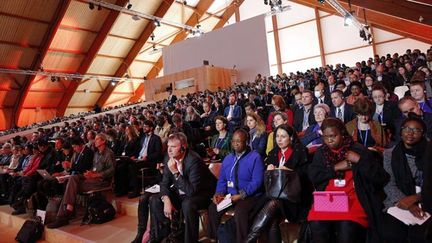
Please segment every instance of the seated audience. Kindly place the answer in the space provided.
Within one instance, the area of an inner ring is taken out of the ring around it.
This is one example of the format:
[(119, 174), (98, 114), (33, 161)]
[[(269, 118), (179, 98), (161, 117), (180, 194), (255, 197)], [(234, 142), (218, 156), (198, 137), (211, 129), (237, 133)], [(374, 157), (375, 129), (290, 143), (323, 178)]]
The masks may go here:
[(299, 109), (297, 109), (295, 114), (294, 115), (294, 121), (293, 125), (297, 132), (301, 132), (305, 130), (311, 125), (315, 124), (315, 122), (313, 114), (313, 109), (312, 109), (314, 105), (313, 100), (313, 93), (308, 90), (304, 90), (302, 94), (302, 107)]
[(309, 148), (310, 152), (314, 152), (318, 146), (322, 145), (323, 142), (321, 137), (322, 135), (321, 126), (324, 119), (328, 117), (330, 112), (330, 109), (326, 104), (322, 103), (314, 106), (314, 118), (316, 122), (317, 123), (313, 125), (308, 127), (304, 133), (300, 140), (303, 145)]
[(287, 123), (288, 124), (292, 126), (293, 124), (293, 112), (290, 108), (285, 102), (282, 96), (280, 95), (274, 95), (272, 98), (272, 110), (271, 110), (267, 120), (266, 130), (269, 134), (273, 129), (273, 121), (275, 112), (282, 112), (286, 114), (287, 118), (288, 118)]
[(362, 98), (357, 100), (354, 104), (354, 112), (358, 115), (355, 119), (346, 124), (346, 128), (348, 132), (355, 142), (357, 142), (363, 145), (368, 148), (382, 152), (387, 143), (387, 137), (385, 132), (380, 123), (371, 119), (372, 113), (372, 105), (370, 101), (366, 98)]
[(141, 139), (141, 151), (140, 151), (137, 159), (130, 162), (129, 165), (129, 171), (128, 175), (129, 181), (129, 187), (130, 191), (128, 195), (129, 198), (134, 198), (139, 196), (139, 186), (141, 186), (141, 181), (138, 181), (138, 177), (137, 174), (140, 173), (140, 169), (144, 168), (148, 168), (154, 171), (156, 170), (156, 165), (161, 162), (163, 158), (162, 149), (162, 143), (160, 137), (153, 133), (155, 126), (153, 122), (149, 120), (145, 120), (143, 128), (143, 136)]
[(350, 85), (349, 84), (351, 94), (347, 97), (346, 102), (347, 103), (351, 105), (353, 105), (355, 101), (359, 99), (360, 98), (365, 98), (364, 94), (362, 92), (362, 86), (360, 82), (358, 81), (353, 81), (355, 82), (351, 82)]
[(432, 113), (432, 101), (426, 97), (426, 91), (425, 82), (423, 81), (414, 81), (416, 82), (411, 82), (411, 84), (409, 88), (410, 94), (419, 104), (421, 110), (428, 113)]
[(156, 125), (157, 125), (154, 132), (157, 135), (161, 138), (162, 144), (165, 144), (168, 138), (168, 135), (171, 128), (171, 125), (168, 118), (169, 117), (168, 113), (164, 112), (160, 112), (162, 113), (157, 117), (156, 121)]
[(402, 117), (401, 117), (394, 122), (395, 126), (394, 133), (395, 131), (395, 133), (392, 140), (392, 144), (394, 145), (400, 141), (400, 131), (401, 125), (403, 121), (408, 115), (411, 112), (418, 116), (425, 122), (427, 129), (426, 133), (426, 137), (429, 141), (430, 140), (432, 139), (432, 114), (423, 111), (418, 103), (413, 97), (409, 96), (406, 96), (399, 100), (398, 105), (400, 111), (402, 115)]
[(213, 159), (222, 160), (223, 160), (225, 156), (231, 152), (231, 144), (232, 134), (228, 133), (227, 129), (228, 125), (228, 121), (225, 117), (221, 116), (217, 116), (213, 119), (215, 120), (216, 130), (218, 133), (211, 138), (208, 150), (208, 156)]
[[(390, 176), (390, 180), (384, 189), (387, 196), (385, 200), (385, 211), (389, 208), (395, 206), (401, 209), (409, 211), (416, 218), (423, 219), (425, 213), (422, 208), (422, 188), (424, 188), (424, 179), (426, 164), (432, 162), (425, 160), (424, 156), (426, 152), (428, 142), (425, 137), (426, 126), (422, 120), (416, 117), (409, 117), (403, 121), (401, 129), (401, 141), (395, 146), (384, 151), (384, 168)], [(428, 242), (425, 237), (426, 229), (432, 220), (430, 219), (422, 225), (407, 225), (403, 222), (389, 214), (385, 212), (384, 216), (383, 238), (388, 242), (419, 242)]]
[(225, 213), (227, 209), (217, 212), (216, 207), (225, 197), (227, 194), (231, 194), (231, 200), (233, 204), (236, 233), (236, 242), (245, 242), (253, 216), (253, 211), (260, 206), (257, 200), (259, 201), (263, 192), (264, 163), (260, 155), (255, 151), (251, 151), (247, 144), (249, 133), (243, 129), (239, 129), (234, 132), (231, 144), (233, 152), (226, 156), (222, 163), (222, 166), (216, 189), (216, 193), (213, 197), (213, 202), (209, 208), (209, 237), (212, 239), (217, 239), (217, 230), (219, 226), (221, 218)]
[[(278, 199), (267, 198), (266, 204), (256, 216), (249, 231), (248, 237), (246, 242), (254, 242), (264, 230), (268, 230), (268, 242), (282, 242), (279, 226), (280, 218), (285, 218), (290, 222), (298, 222), (305, 219), (307, 215), (307, 211), (310, 205), (310, 201), (305, 196), (301, 202)], [(296, 171), (302, 179), (302, 190), (307, 191), (308, 185), (307, 181), (308, 151), (300, 142), (293, 128), (286, 124), (282, 124), (277, 127), (274, 132), (276, 134), (275, 139), (276, 147), (271, 150), (265, 162), (267, 166), (267, 170), (274, 170), (276, 169)], [(310, 196), (311, 191), (301, 194), (309, 194)]]
[(331, 93), (332, 107), (331, 105), (330, 117), (338, 118), (339, 119), (345, 123), (345, 124), (356, 118), (356, 114), (355, 114), (351, 105), (346, 103), (344, 97), (343, 92), (337, 89)]
[(287, 113), (279, 112), (275, 112), (273, 116), (273, 130), (268, 135), (266, 153), (267, 156), (274, 147), (274, 133), (273, 131), (280, 125), (289, 123), (288, 122), (288, 116), (285, 114)]
[(267, 156), (265, 155), (267, 139), (267, 134), (265, 130), (265, 125), (262, 119), (258, 115), (254, 113), (251, 113), (246, 115), (246, 124), (245, 124), (249, 129), (249, 139), (248, 143), (251, 149), (256, 151), (263, 157)]
[(376, 191), (383, 187), (386, 181), (387, 174), (378, 161), (374, 161), (372, 154), (364, 147), (355, 142), (348, 133), (344, 125), (339, 119), (332, 118), (328, 118), (323, 121), (321, 128), (323, 135), (324, 144), (315, 152), (313, 160), (309, 167), (308, 172), (309, 177), (317, 191), (335, 191), (344, 193), (348, 198), (348, 211), (333, 212), (321, 211), (315, 210), (313, 205), (309, 213), (308, 218), (313, 240), (318, 243), (325, 242), (335, 242), (339, 243), (346, 242), (365, 242), (367, 238), (369, 242), (382, 242), (380, 235), (382, 224), (379, 216), (382, 206)]
[(55, 221), (47, 225), (48, 228), (58, 228), (68, 224), (73, 212), (76, 200), (76, 196), (80, 192), (97, 189), (109, 186), (112, 182), (112, 179), (114, 175), (114, 154), (107, 146), (108, 139), (107, 135), (103, 133), (98, 133), (95, 138), (94, 145), (97, 150), (94, 155), (92, 170), (87, 171), (83, 174), (77, 174), (70, 177), (66, 185), (66, 189)]
[(147, 193), (141, 196), (138, 211), (139, 222), (138, 227), (138, 234), (133, 242), (140, 243), (147, 226), (149, 207), (151, 215), (151, 229), (150, 242), (159, 242), (168, 235), (169, 229), (169, 221), (176, 221), (181, 224), (179, 213), (183, 215), (185, 226), (185, 234), (183, 239), (177, 239), (182, 242), (198, 242), (199, 224), (199, 214), (198, 210), (207, 208), (210, 202), (211, 196), (214, 192), (216, 180), (198, 154), (188, 148), (187, 137), (182, 133), (176, 133), (169, 136), (168, 141), (168, 156), (165, 156), (164, 163), (163, 179), (160, 185), (160, 193), (155, 194)]
[(242, 119), (242, 108), (238, 105), (236, 104), (237, 100), (237, 95), (235, 91), (232, 91), (229, 96), (229, 102), (227, 106), (225, 107), (224, 111), (224, 115), (227, 119), (229, 121), (228, 130), (228, 131), (232, 133), (235, 129), (239, 127)]

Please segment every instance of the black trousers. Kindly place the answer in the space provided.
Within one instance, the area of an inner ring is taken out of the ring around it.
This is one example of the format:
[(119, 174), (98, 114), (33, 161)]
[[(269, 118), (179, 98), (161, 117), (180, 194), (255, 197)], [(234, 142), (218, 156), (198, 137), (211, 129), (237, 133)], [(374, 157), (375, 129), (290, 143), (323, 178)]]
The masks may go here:
[(431, 242), (426, 240), (426, 234), (427, 228), (432, 222), (431, 218), (421, 225), (411, 225), (409, 226), (400, 221), (387, 213), (385, 213), (383, 219), (384, 217), (383, 228), (383, 237), (386, 241), (394, 243), (404, 243), (409, 241), (411, 243), (422, 243)]
[(18, 193), (17, 193), (15, 202), (13, 207), (16, 209), (20, 208), (25, 206), (24, 203), (26, 199), (30, 198), (30, 197), (36, 190), (37, 180), (41, 178), (37, 175), (33, 175), (31, 176), (23, 176), (21, 180), (21, 188)]
[(314, 243), (364, 243), (366, 239), (366, 228), (355, 222), (351, 221), (310, 221), (310, 226), (312, 233), (312, 238)]
[(128, 165), (128, 181), (129, 189), (134, 192), (138, 191), (141, 185), (141, 183), (138, 179), (138, 174), (140, 173), (140, 169), (144, 168), (148, 168), (152, 171), (144, 173), (146, 174), (151, 173), (157, 174), (155, 163), (147, 161), (130, 161)]
[[(207, 195), (203, 196), (193, 196), (189, 197), (185, 195), (180, 196), (173, 192), (169, 197), (174, 206), (177, 211), (182, 213), (184, 219), (185, 227), (185, 231), (184, 242), (193, 243), (198, 242), (199, 238), (199, 210), (206, 209), (210, 203), (210, 196)], [(163, 212), (164, 204), (161, 199), (161, 194), (158, 193), (150, 196), (149, 203), (150, 206), (152, 235), (156, 235), (157, 238), (160, 239), (160, 233), (157, 232), (161, 225), (165, 226), (169, 225), (169, 219), (165, 217)]]
[(145, 232), (147, 227), (147, 223), (149, 218), (149, 201), (151, 196), (155, 194), (146, 192), (140, 197), (139, 201), (138, 212), (138, 231)]
[[(258, 207), (262, 205), (263, 198), (250, 197), (243, 200), (238, 201), (234, 206), (234, 217), (236, 228), (236, 242), (243, 243), (247, 239), (248, 231)], [(216, 206), (213, 202), (209, 207), (208, 211), (209, 219), (209, 237), (212, 239), (217, 239), (217, 231), (222, 217), (228, 209), (224, 210), (220, 212), (217, 212)]]

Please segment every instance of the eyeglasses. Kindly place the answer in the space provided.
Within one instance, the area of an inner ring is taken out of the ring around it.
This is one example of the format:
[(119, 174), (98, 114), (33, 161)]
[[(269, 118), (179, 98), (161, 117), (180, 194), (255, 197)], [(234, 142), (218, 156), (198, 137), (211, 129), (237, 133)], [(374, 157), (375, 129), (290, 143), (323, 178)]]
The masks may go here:
[(406, 127), (402, 127), (401, 130), (406, 133), (410, 133), (419, 134), (423, 133), (423, 129), (417, 128)]

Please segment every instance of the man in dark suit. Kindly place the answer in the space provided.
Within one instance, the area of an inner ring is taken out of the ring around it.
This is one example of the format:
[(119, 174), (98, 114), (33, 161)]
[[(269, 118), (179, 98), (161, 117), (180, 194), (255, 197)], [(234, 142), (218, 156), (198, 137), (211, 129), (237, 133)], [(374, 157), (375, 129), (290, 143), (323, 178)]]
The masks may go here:
[(305, 90), (302, 94), (302, 104), (303, 104), (301, 108), (295, 110), (294, 119), (294, 123), (293, 125), (297, 132), (301, 132), (307, 129), (307, 127), (316, 123), (315, 120), (313, 113), (313, 105), (314, 107), (313, 98), (313, 94), (310, 90)]
[(229, 96), (229, 105), (225, 108), (224, 112), (224, 116), (229, 120), (228, 129), (231, 133), (232, 132), (239, 126), (242, 119), (242, 108), (238, 105), (236, 104), (236, 100), (237, 96), (235, 91), (232, 91)]
[(138, 181), (137, 174), (141, 168), (150, 168), (150, 170), (156, 170), (156, 164), (162, 161), (163, 157), (162, 152), (162, 145), (161, 138), (153, 133), (155, 125), (151, 120), (145, 120), (143, 128), (144, 134), (141, 140), (141, 150), (138, 158), (136, 161), (132, 161), (129, 165), (129, 187), (131, 191), (128, 196), (130, 198), (134, 198), (140, 195), (138, 188), (140, 184)]
[(331, 108), (330, 113), (330, 117), (338, 118), (338, 119), (342, 120), (345, 124), (357, 117), (353, 109), (353, 107), (345, 102), (345, 99), (342, 91), (338, 90), (334, 90), (331, 94), (332, 105)]
[(319, 82), (314, 88), (314, 92), (315, 100), (317, 104), (321, 104), (322, 103), (327, 105), (330, 107), (332, 107), (332, 101), (331, 103), (330, 93), (325, 93), (325, 85), (323, 82)]
[[(162, 229), (169, 225), (169, 220), (178, 220), (178, 214), (180, 211), (183, 215), (185, 226), (185, 231), (184, 242), (198, 242), (199, 224), (199, 214), (198, 210), (205, 209), (209, 206), (211, 198), (215, 190), (216, 184), (216, 180), (198, 154), (193, 151), (188, 149), (186, 136), (182, 133), (174, 133), (168, 139), (168, 146), (167, 151), (168, 155), (165, 159), (164, 163), (165, 165), (162, 182), (160, 184), (160, 193), (150, 196), (149, 200), (140, 203), (140, 208), (146, 208), (145, 204), (150, 205), (151, 221), (151, 232), (157, 232), (157, 234), (151, 234), (150, 241), (158, 242), (167, 235), (162, 232), (169, 232), (169, 229)], [(140, 219), (147, 221), (142, 216)]]

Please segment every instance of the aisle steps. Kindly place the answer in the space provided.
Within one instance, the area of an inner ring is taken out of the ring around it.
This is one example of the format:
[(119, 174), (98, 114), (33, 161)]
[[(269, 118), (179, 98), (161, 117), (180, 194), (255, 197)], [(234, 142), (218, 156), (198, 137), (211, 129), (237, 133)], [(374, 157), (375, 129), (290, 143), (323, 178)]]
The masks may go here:
[[(130, 242), (134, 239), (138, 220), (137, 217), (138, 199), (129, 199), (125, 198), (115, 198), (113, 203), (117, 209), (117, 214), (116, 218), (108, 223), (98, 225), (97, 224), (80, 226), (81, 218), (76, 218), (72, 220), (70, 225), (55, 229), (48, 229), (46, 227), (42, 240), (37, 242), (43, 243), (47, 242), (54, 243), (64, 242), (73, 243), (91, 243), (96, 242), (111, 243), (117, 243)], [(27, 218), (27, 215), (14, 216), (10, 213), (14, 210), (7, 205), (5, 206), (0, 206), (0, 242), (15, 242), (14, 239), (17, 233)]]

